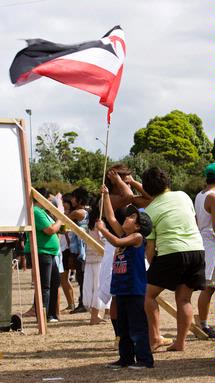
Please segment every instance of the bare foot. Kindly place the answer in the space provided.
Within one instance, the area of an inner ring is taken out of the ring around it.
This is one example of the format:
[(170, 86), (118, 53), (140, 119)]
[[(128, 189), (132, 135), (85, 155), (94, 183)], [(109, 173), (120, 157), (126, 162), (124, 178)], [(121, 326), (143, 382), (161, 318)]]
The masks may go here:
[(102, 317), (96, 317), (98, 318), (94, 318), (90, 320), (90, 325), (96, 325), (102, 323), (106, 323), (106, 320), (101, 318)]
[(21, 316), (26, 317), (35, 317), (36, 316), (35, 309), (36, 308), (32, 307), (31, 308)]
[(177, 351), (175, 352), (180, 351), (184, 351), (184, 347), (180, 346), (182, 345), (177, 345), (177, 344), (175, 341), (172, 345), (167, 348), (167, 351), (175, 351), (173, 352)]
[(160, 348), (161, 347), (171, 345), (173, 343), (173, 339), (171, 338), (166, 338), (162, 336), (160, 336), (160, 338), (158, 342), (154, 343), (151, 347), (152, 352), (154, 352)]

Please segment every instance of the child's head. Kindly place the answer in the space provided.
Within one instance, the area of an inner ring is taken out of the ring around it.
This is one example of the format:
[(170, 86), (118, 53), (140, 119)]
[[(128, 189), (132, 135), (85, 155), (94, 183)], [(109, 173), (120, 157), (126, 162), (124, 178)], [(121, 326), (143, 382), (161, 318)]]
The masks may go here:
[(126, 214), (126, 218), (122, 226), (126, 234), (131, 234), (135, 232), (140, 232), (144, 238), (148, 236), (151, 233), (152, 229), (152, 223), (150, 217), (145, 212), (138, 210), (134, 205), (130, 205), (127, 207)]
[(64, 209), (64, 213), (65, 215), (69, 215), (72, 210), (73, 210), (71, 202), (71, 193), (67, 193), (62, 196), (62, 201)]
[(51, 193), (51, 192), (46, 189), (45, 187), (40, 187), (42, 188), (36, 188), (36, 189), (41, 195), (47, 199), (48, 199)]
[(82, 187), (79, 187), (72, 191), (70, 200), (73, 208), (78, 208), (78, 207), (87, 205), (89, 196), (87, 190)]

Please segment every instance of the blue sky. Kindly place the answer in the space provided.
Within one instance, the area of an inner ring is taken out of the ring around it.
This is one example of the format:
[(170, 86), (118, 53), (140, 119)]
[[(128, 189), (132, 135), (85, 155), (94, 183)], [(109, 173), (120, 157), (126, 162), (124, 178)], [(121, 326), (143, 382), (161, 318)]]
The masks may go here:
[(164, 115), (177, 108), (187, 113), (197, 113), (202, 120), (205, 131), (212, 141), (214, 137), (215, 94), (214, 67), (215, 69), (214, 14), (215, 6), (212, 1), (202, 0), (110, 0), (106, 3), (99, 0), (82, 0), (78, 2), (73, 0), (43, 0), (39, 1), (11, 0), (0, 0), (0, 11), (1, 19), (0, 28), (1, 50), (0, 83), (1, 99), (0, 118), (24, 118), (29, 133), (29, 119), (24, 109), (32, 109), (32, 118), (33, 142), (43, 123), (57, 123), (62, 131), (75, 130), (79, 136), (76, 143), (88, 150), (104, 149), (96, 137), (105, 142), (106, 128), (106, 108), (100, 105), (96, 96), (61, 84), (45, 77), (21, 87), (14, 87), (10, 82), (8, 71), (15, 54), (26, 46), (23, 39), (41, 38), (56, 42), (69, 44), (98, 39), (114, 26), (120, 24), (124, 30), (127, 48), (127, 54), (123, 76), (112, 117), (109, 151), (110, 156), (116, 160), (128, 154), (133, 142), (134, 133), (156, 115)]

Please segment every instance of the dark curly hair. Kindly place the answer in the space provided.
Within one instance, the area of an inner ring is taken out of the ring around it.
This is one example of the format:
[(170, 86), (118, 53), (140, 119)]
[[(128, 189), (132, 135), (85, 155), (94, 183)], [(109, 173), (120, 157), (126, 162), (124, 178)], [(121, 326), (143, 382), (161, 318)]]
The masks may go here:
[(162, 193), (169, 187), (170, 187), (170, 181), (168, 176), (165, 171), (161, 169), (158, 167), (152, 167), (145, 170), (142, 176), (142, 185), (144, 190), (151, 196), (156, 196)]
[(127, 166), (121, 163), (118, 163), (109, 168), (106, 173), (105, 180), (105, 184), (109, 190), (110, 194), (111, 193), (113, 185), (112, 185), (111, 181), (108, 176), (108, 172), (112, 170), (116, 171), (120, 176), (123, 176), (130, 175), (132, 172)]
[(93, 230), (95, 226), (96, 221), (99, 219), (100, 211), (99, 205), (100, 197), (100, 195), (98, 198), (94, 200), (94, 201), (91, 205), (91, 207), (89, 211), (89, 221), (88, 225), (90, 230)]
[(70, 211), (74, 210), (73, 209), (71, 202), (72, 192), (68, 192), (70, 193), (65, 193), (62, 197), (62, 201), (63, 203), (67, 203), (69, 206)]
[(39, 187), (41, 188), (36, 188), (36, 189), (41, 195), (47, 199), (48, 199), (48, 198), (51, 193), (49, 190), (44, 187)]
[(71, 192), (71, 197), (75, 197), (77, 202), (82, 205), (87, 205), (88, 203), (89, 198), (89, 194), (87, 190), (81, 186), (77, 188)]

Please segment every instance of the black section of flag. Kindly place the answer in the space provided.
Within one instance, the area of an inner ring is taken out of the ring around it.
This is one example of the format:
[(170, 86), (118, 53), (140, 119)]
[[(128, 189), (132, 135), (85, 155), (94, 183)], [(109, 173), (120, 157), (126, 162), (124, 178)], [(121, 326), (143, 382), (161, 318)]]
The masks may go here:
[[(117, 55), (113, 49), (111, 44), (105, 44), (100, 40), (91, 41), (78, 44), (71, 45), (57, 44), (46, 40), (40, 39), (31, 39), (27, 40), (28, 46), (19, 52), (15, 57), (11, 65), (10, 70), (10, 77), (13, 84), (15, 84), (21, 75), (30, 71), (37, 66), (48, 61), (70, 54), (92, 48), (98, 48), (106, 50), (115, 55)], [(104, 36), (106, 37), (115, 29), (119, 29), (119, 27), (115, 27)]]

